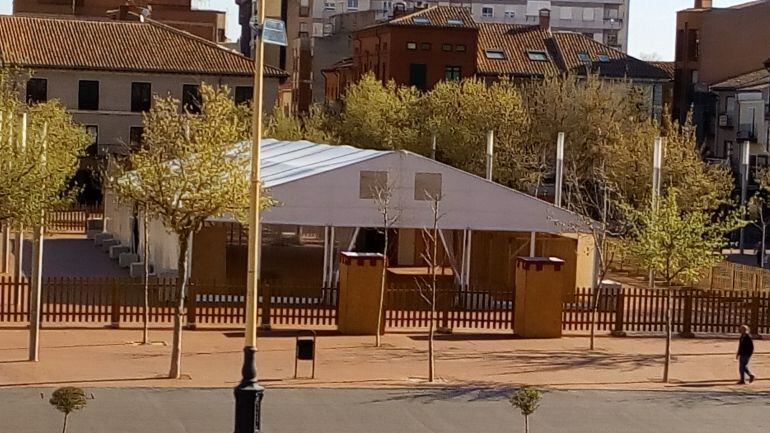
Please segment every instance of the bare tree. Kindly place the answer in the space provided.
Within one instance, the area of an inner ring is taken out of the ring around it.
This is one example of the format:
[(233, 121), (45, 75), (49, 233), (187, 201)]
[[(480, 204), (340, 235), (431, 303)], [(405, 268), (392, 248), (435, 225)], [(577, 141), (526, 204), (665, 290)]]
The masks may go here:
[(604, 165), (594, 168), (593, 180), (589, 182), (581, 181), (575, 174), (575, 169), (569, 171), (567, 186), (567, 208), (577, 214), (577, 220), (565, 221), (555, 221), (565, 229), (578, 234), (588, 232), (592, 239), (592, 245), (596, 260), (596, 269), (591, 288), (592, 292), (590, 309), (590, 350), (595, 350), (596, 319), (598, 312), (602, 284), (609, 272), (615, 256), (614, 247), (623, 240), (626, 215), (623, 199), (607, 176)]
[(426, 195), (430, 201), (432, 214), (432, 226), (429, 228), (424, 228), (422, 232), (425, 248), (421, 257), (428, 267), (428, 278), (418, 277), (416, 280), (420, 295), (430, 307), (428, 337), (428, 378), (429, 382), (435, 382), (435, 363), (434, 342), (436, 311), (437, 271), (437, 267), (443, 265), (439, 262), (438, 255), (438, 245), (440, 241), (439, 234), (439, 222), (443, 215), (440, 210), (441, 194), (432, 194), (426, 191)]
[(400, 212), (392, 208), (393, 191), (394, 189), (392, 184), (388, 183), (384, 185), (377, 185), (373, 187), (373, 193), (377, 209), (382, 218), (382, 229), (384, 236), (384, 244), (382, 253), (385, 259), (382, 272), (381, 283), (379, 298), (377, 326), (375, 344), (377, 348), (381, 346), (382, 323), (384, 318), (384, 299), (386, 287), (386, 280), (388, 264), (389, 236), (390, 230), (400, 216)]

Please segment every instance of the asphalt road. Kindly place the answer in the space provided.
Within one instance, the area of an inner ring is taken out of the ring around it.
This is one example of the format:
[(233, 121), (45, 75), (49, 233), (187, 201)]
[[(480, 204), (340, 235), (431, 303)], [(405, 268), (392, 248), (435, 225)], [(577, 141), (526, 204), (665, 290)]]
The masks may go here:
[[(438, 390), (367, 390), (269, 389), (265, 398), (263, 432), (268, 433), (396, 433), (510, 433), (523, 431), (523, 419), (507, 403), (507, 391), (468, 389)], [(766, 402), (770, 394), (748, 394), (696, 392), (554, 391), (546, 393), (540, 409), (531, 419), (531, 433), (578, 432), (680, 432), (685, 433), (766, 432), (770, 417)], [(96, 388), (89, 390), (95, 396), (84, 410), (70, 417), (69, 433), (183, 433), (232, 432), (233, 399), (231, 389), (112, 389)], [(51, 389), (0, 389), (0, 433), (52, 433), (61, 431), (61, 416), (47, 402)]]

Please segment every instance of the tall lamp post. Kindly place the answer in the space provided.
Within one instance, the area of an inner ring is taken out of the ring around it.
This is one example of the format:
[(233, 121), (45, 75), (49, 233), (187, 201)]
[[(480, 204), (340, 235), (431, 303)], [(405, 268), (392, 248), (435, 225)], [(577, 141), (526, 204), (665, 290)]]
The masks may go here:
[(250, 187), (249, 211), (246, 223), (249, 229), (248, 261), (245, 327), (245, 342), (243, 352), (243, 362), (241, 370), (242, 379), (234, 389), (235, 399), (235, 433), (259, 433), (261, 429), (261, 406), (264, 390), (258, 383), (257, 377), (256, 354), (257, 298), (259, 278), (258, 264), (261, 238), (260, 227), (260, 148), (262, 136), (262, 110), (264, 43), (287, 46), (285, 27), (282, 21), (265, 19), (265, 0), (255, 0), (255, 18), (252, 27), (256, 35), (254, 41), (254, 75)]

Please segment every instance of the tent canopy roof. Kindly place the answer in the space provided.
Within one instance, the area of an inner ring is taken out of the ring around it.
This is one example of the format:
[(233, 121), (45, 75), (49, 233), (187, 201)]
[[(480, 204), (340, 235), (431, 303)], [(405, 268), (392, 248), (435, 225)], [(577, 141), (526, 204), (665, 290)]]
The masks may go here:
[[(261, 177), (271, 195), (281, 204), (263, 212), (263, 223), (314, 226), (358, 227), (377, 227), (382, 225), (382, 214), (378, 211), (376, 200), (363, 197), (362, 172), (387, 172), (388, 185), (392, 190), (392, 215), (398, 215), (393, 227), (410, 228), (422, 228), (432, 226), (431, 202), (421, 199), (417, 178), (427, 173), (439, 178), (441, 187), (441, 227), (447, 229), (463, 229), (507, 231), (533, 231), (550, 233), (589, 232), (586, 222), (578, 215), (526, 194), (411, 152), (366, 150), (347, 146), (335, 146), (304, 141), (281, 141), (273, 139), (263, 139), (261, 149)], [(247, 149), (249, 143), (239, 143)]]

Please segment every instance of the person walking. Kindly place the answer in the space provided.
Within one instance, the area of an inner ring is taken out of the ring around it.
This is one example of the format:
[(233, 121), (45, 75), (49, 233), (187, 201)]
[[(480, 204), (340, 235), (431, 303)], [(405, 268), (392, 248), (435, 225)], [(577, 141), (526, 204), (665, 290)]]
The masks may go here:
[(741, 335), (740, 337), (738, 351), (736, 357), (739, 362), (739, 371), (740, 379), (738, 384), (745, 384), (745, 376), (748, 375), (749, 379), (749, 383), (751, 383), (755, 380), (755, 376), (750, 372), (748, 365), (753, 354), (754, 350), (754, 346), (753, 341), (750, 335), (750, 328), (746, 325), (742, 325), (740, 328)]

